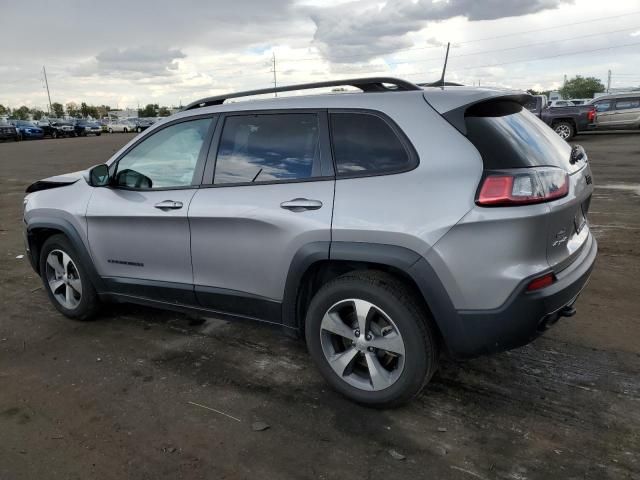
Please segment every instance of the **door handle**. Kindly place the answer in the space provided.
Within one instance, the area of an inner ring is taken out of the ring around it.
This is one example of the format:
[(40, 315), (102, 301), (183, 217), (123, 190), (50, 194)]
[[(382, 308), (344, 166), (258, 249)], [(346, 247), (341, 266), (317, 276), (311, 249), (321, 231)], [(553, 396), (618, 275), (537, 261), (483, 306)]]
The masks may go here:
[(167, 200), (155, 204), (155, 208), (157, 208), (165, 211), (167, 210), (180, 209), (183, 207), (183, 203), (179, 201)]
[(296, 198), (291, 200), (280, 203), (281, 208), (289, 210), (295, 212), (300, 212), (308, 210), (316, 210), (321, 208), (323, 204), (320, 200), (312, 200), (304, 198)]

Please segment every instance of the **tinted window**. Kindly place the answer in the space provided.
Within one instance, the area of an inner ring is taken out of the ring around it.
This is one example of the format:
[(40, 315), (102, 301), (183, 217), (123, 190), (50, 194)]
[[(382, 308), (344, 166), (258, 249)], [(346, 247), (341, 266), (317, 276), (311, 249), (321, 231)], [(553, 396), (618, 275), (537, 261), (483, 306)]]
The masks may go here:
[(582, 163), (570, 164), (571, 147), (540, 119), (515, 102), (497, 101), (477, 104), (468, 109), (465, 115), (467, 137), (480, 152), (486, 169), (517, 168), (535, 166), (557, 166), (572, 171), (582, 167)]
[(318, 115), (314, 113), (293, 114), (240, 115), (227, 117), (224, 124), (216, 161), (214, 183), (218, 184), (303, 179), (314, 176), (315, 172), (314, 167), (319, 161), (319, 122)]
[(396, 134), (387, 122), (376, 115), (356, 113), (332, 113), (331, 118), (331, 127), (334, 155), (338, 174), (379, 174), (405, 170), (414, 166), (407, 151)]
[(627, 99), (621, 99), (616, 101), (615, 105), (615, 109), (618, 110), (637, 108), (639, 108), (640, 106), (640, 99), (634, 98), (629, 98)]
[(211, 120), (207, 118), (183, 122), (167, 127), (148, 137), (132, 149), (117, 163), (116, 184), (132, 188), (159, 188), (189, 186), (192, 182), (195, 169), (201, 148), (206, 137)]
[(605, 112), (610, 110), (611, 108), (611, 101), (606, 100), (608, 101), (603, 101), (597, 102), (594, 104), (597, 112)]

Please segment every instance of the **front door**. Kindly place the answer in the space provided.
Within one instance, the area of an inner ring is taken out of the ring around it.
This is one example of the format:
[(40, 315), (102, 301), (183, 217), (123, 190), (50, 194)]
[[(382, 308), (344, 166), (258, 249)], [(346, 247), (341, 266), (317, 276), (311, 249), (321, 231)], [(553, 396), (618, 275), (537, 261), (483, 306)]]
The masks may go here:
[[(315, 248), (323, 249), (324, 258), (328, 258), (335, 182), (331, 165), (325, 112), (306, 111), (302, 113), (230, 114), (221, 119), (216, 136), (219, 147), (211, 152), (204, 178), (212, 184), (203, 187), (194, 195), (189, 212), (195, 289), (199, 302), (206, 307), (237, 315), (278, 322), (288, 272), (294, 257), (299, 250), (313, 243)], [(215, 162), (215, 175), (207, 173)]]
[(147, 135), (119, 158), (109, 167), (113, 177), (112, 186), (95, 189), (87, 210), (89, 244), (96, 267), (111, 292), (139, 297), (154, 298), (173, 303), (193, 303), (193, 274), (191, 265), (190, 236), (187, 212), (201, 179), (203, 166), (211, 132), (212, 118), (205, 117), (169, 124)]

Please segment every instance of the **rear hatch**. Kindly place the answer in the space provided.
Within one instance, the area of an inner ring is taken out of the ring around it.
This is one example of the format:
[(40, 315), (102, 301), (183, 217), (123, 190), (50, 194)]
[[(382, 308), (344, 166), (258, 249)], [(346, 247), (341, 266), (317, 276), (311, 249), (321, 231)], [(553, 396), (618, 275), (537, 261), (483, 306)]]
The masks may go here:
[(524, 208), (533, 203), (544, 203), (549, 209), (546, 231), (539, 232), (540, 241), (546, 242), (547, 258), (551, 267), (557, 272), (568, 266), (584, 246), (589, 235), (587, 216), (593, 188), (590, 168), (586, 154), (581, 146), (572, 146), (558, 136), (555, 132), (523, 106), (528, 100), (526, 96), (518, 97), (511, 96), (482, 101), (464, 108), (464, 126), (461, 130), (480, 152), (484, 165), (484, 177), (479, 189), (476, 203), (487, 208)]

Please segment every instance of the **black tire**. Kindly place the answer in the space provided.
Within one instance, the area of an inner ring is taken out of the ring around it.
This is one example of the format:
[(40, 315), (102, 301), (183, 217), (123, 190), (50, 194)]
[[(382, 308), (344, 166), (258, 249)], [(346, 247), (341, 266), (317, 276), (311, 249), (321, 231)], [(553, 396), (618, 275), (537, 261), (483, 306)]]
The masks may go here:
[(108, 131), (108, 133), (112, 134), (113, 133), (113, 129), (111, 128), (109, 128)]
[(556, 133), (562, 138), (567, 141), (571, 140), (575, 135), (575, 129), (574, 125), (570, 122), (566, 121), (558, 121), (553, 124), (553, 128)]
[(97, 133), (94, 135), (99, 136), (101, 135), (101, 133)]
[[(316, 293), (309, 306), (306, 317), (305, 326), (306, 342), (311, 356), (323, 376), (333, 388), (355, 402), (368, 406), (382, 408), (396, 407), (409, 401), (419, 393), (432, 377), (438, 366), (439, 350), (430, 315), (417, 299), (415, 293), (397, 278), (383, 272), (369, 271), (357, 271), (348, 273), (329, 282)], [(351, 298), (364, 300), (380, 307), (394, 322), (404, 342), (404, 366), (400, 375), (394, 383), (381, 390), (369, 391), (354, 387), (341, 378), (330, 365), (323, 350), (321, 339), (321, 322), (326, 312), (339, 302)]]
[[(79, 256), (69, 241), (66, 236), (60, 234), (49, 237), (43, 244), (40, 255), (39, 265), (44, 288), (48, 295), (51, 302), (59, 312), (71, 319), (84, 321), (92, 319), (98, 311), (100, 304), (98, 295), (91, 281), (88, 273)], [(77, 270), (82, 287), (82, 292), (80, 300), (78, 304), (75, 308), (67, 308), (60, 303), (54, 295), (47, 279), (47, 258), (53, 250), (59, 250), (67, 254), (73, 262)]]
[(55, 129), (52, 133), (52, 135), (51, 135), (53, 139), (57, 139), (58, 138), (58, 134), (56, 130)]

